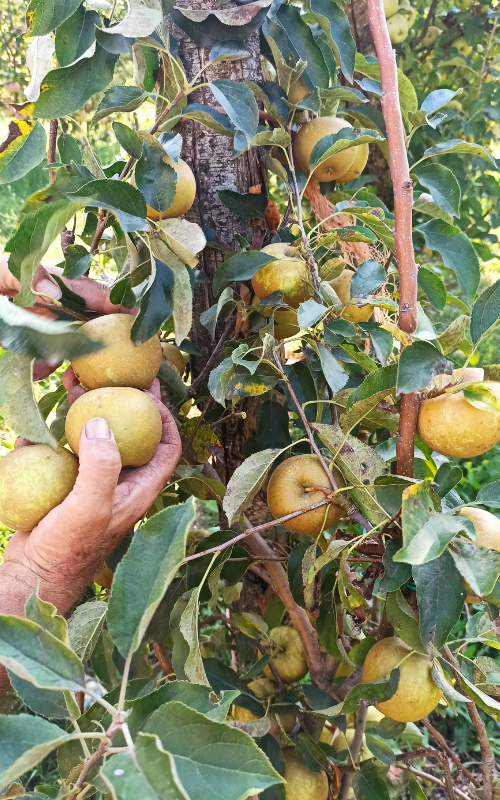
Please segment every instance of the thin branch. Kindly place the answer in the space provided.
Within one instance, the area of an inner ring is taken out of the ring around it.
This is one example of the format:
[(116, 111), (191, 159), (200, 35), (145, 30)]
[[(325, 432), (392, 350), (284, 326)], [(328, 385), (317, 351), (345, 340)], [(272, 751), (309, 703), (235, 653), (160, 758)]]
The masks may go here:
[(176, 678), (170, 656), (169, 655), (163, 643), (155, 642), (154, 645), (154, 649), (155, 655), (164, 673), (168, 680), (175, 680)]
[[(493, 794), (493, 770), (494, 760), (493, 755), (484, 724), (474, 703), (471, 701), (466, 703), (467, 710), (472, 723), (476, 731), (480, 748), (482, 765), (483, 791), (483, 800), (492, 800)], [(449, 663), (459, 686), (463, 689), (460, 670), (458, 661), (455, 655), (448, 646), (444, 646), (443, 652)]]
[(473, 784), (477, 788), (479, 787), (479, 783), (469, 770), (462, 764), (457, 756), (449, 746), (443, 736), (430, 724), (426, 718), (424, 718), (419, 721), (428, 729), (432, 736), (448, 755), (458, 769), (462, 771), (464, 774)]
[[(395, 56), (389, 36), (382, 0), (368, 0), (368, 18), (379, 62), (382, 88), (381, 104), (387, 133), (391, 177), (394, 191), (395, 245), (399, 274), (399, 326), (402, 331), (412, 334), (417, 324), (417, 267), (415, 263), (412, 238), (412, 210), (413, 188), (409, 172), (405, 135), (399, 100), (397, 68)], [(411, 394), (401, 397), (400, 420), (397, 443), (397, 462), (399, 475), (413, 477), (413, 453), (418, 407)]]
[(432, 0), (432, 2), (425, 20), (424, 25), (420, 34), (418, 37), (412, 40), (410, 46), (413, 50), (416, 46), (422, 42), (425, 37), (430, 26), (434, 20), (436, 11), (437, 10), (438, 0)]
[[(56, 157), (56, 145), (59, 119), (51, 119), (49, 126), (49, 136), (47, 158), (49, 164), (55, 163)], [(49, 182), (51, 185), (54, 181), (56, 176), (56, 169), (49, 169)]]
[(222, 334), (204, 368), (192, 383), (188, 391), (188, 397), (194, 397), (199, 387), (210, 372), (215, 361), (219, 353), (222, 349), (227, 339), (227, 337), (234, 323), (233, 313), (227, 321)]
[[(401, 764), (401, 768), (409, 772), (422, 779), (431, 782), (440, 787), (446, 790), (446, 785), (441, 780), (434, 776), (421, 770), (417, 769), (413, 767)], [(463, 800), (472, 800), (469, 796), (455, 786), (454, 787), (454, 792)]]
[[(285, 687), (280, 675), (275, 665), (272, 661), (272, 658), (269, 659), (268, 665), (271, 672), (276, 683), (279, 695), (285, 692)], [(261, 644), (257, 644), (257, 648), (262, 655), (269, 655), (265, 646)]]
[(499, 15), (498, 12), (494, 19), (492, 27), (485, 50), (481, 68), (479, 75), (478, 84), (476, 90), (475, 99), (477, 100), (480, 94), (484, 77), (486, 70), (486, 65), (489, 55), (491, 47), (493, 43), (495, 34), (499, 19)]
[(321, 303), (321, 297), (319, 293), (319, 280), (314, 257), (303, 225), (302, 208), (301, 204), (302, 200), (297, 181), (294, 165), (292, 143), (287, 147), (293, 186), (293, 192), (296, 198), (297, 212), (297, 222), (300, 229), (307, 262), (314, 288), (314, 296), (316, 301)]
[(283, 523), (316, 509), (325, 506), (329, 505), (329, 500), (325, 499), (308, 507), (262, 524), (244, 531), (225, 543), (195, 554), (185, 557), (181, 563), (185, 563), (228, 548), (235, 543), (251, 535), (278, 525), (282, 525)]
[[(356, 722), (354, 731), (354, 735), (350, 749), (350, 755), (353, 762), (356, 763), (362, 747), (367, 714), (367, 710), (368, 706), (365, 700), (360, 700), (356, 717)], [(338, 800), (346, 800), (351, 788), (353, 777), (353, 773), (345, 773), (342, 779)]]
[(113, 721), (106, 732), (106, 737), (108, 738), (102, 740), (95, 752), (89, 759), (85, 760), (80, 773), (74, 785), (72, 794), (67, 800), (76, 800), (80, 790), (84, 783), (86, 778), (94, 766), (103, 758), (106, 753), (108, 745), (110, 744), (114, 736), (120, 728), (120, 724)]
[(35, 303), (34, 307), (40, 308), (44, 310), (59, 312), (63, 312), (73, 317), (78, 320), (85, 322), (95, 318), (95, 317), (99, 315), (94, 314), (86, 316), (72, 310), (71, 310), (60, 304), (48, 303)]

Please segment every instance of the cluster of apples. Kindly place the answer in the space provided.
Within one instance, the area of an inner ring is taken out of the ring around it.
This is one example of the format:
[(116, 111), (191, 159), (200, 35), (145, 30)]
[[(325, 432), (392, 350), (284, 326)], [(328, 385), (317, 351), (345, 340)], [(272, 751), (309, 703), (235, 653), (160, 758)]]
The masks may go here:
[(383, 0), (385, 16), (387, 20), (387, 26), (389, 33), (390, 39), (393, 44), (399, 44), (405, 41), (411, 28), (412, 28), (416, 18), (417, 13), (408, 0)]
[(181, 375), (184, 371), (184, 360), (181, 352), (174, 346), (167, 343), (162, 346), (157, 335), (136, 347), (130, 337), (134, 317), (127, 314), (113, 314), (96, 318), (84, 324), (81, 329), (89, 338), (102, 343), (103, 349), (90, 355), (74, 359), (71, 365), (82, 386), (87, 390), (73, 403), (66, 416), (65, 435), (72, 452), (64, 447), (53, 449), (47, 445), (41, 444), (13, 449), (0, 463), (0, 520), (6, 525), (16, 530), (31, 531), (49, 511), (63, 501), (73, 487), (78, 473), (78, 457), (81, 429), (91, 419), (97, 417), (105, 419), (114, 435), (123, 467), (140, 467), (152, 458), (161, 439), (162, 423), (157, 406), (145, 390), (150, 387), (158, 371), (163, 356)]

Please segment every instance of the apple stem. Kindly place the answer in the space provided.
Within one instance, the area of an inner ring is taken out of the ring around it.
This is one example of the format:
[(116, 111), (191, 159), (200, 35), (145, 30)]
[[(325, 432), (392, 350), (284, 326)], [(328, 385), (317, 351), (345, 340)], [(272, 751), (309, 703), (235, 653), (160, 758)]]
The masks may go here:
[[(387, 132), (391, 176), (394, 194), (395, 232), (394, 236), (399, 275), (399, 329), (410, 334), (415, 331), (417, 324), (417, 267), (414, 256), (412, 233), (413, 186), (410, 177), (405, 134), (399, 99), (397, 65), (386, 22), (382, 0), (368, 0), (367, 14), (379, 62), (382, 91), (381, 105)], [(401, 398), (400, 421), (396, 444), (398, 474), (407, 477), (413, 477), (414, 441), (418, 416), (418, 398), (413, 394), (403, 394)]]

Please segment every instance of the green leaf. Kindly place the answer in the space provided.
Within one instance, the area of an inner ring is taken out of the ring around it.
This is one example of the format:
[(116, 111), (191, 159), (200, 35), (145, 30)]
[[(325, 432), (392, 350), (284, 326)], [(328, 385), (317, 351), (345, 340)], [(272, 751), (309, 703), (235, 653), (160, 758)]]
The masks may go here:
[(500, 410), (500, 406), (494, 392), (482, 383), (464, 385), (463, 389), (461, 390), (466, 401), (472, 406), (481, 410), (490, 412)]
[(215, 295), (218, 296), (228, 283), (235, 281), (246, 281), (253, 277), (258, 271), (262, 267), (271, 261), (275, 260), (274, 257), (259, 251), (241, 251), (226, 259), (216, 272), (213, 281), (213, 290)]
[(119, 144), (124, 148), (128, 155), (136, 159), (140, 159), (142, 155), (143, 144), (135, 131), (128, 126), (120, 122), (114, 121), (112, 127)]
[(484, 147), (476, 143), (470, 143), (460, 139), (454, 139), (446, 142), (442, 142), (427, 149), (424, 152), (423, 158), (442, 155), (446, 153), (466, 153), (483, 159), (490, 162), (496, 168), (496, 161), (488, 150)]
[(475, 251), (467, 236), (459, 228), (441, 220), (432, 220), (415, 228), (424, 235), (426, 245), (429, 249), (438, 251), (442, 257), (444, 265), (456, 274), (459, 284), (469, 299), (475, 294), (479, 283), (479, 262)]
[(137, 650), (149, 623), (164, 594), (174, 577), (185, 554), (186, 538), (194, 517), (193, 505), (191, 499), (184, 504), (168, 507), (149, 519), (135, 534), (131, 544), (114, 575), (112, 595), (109, 602), (108, 617), (108, 627), (116, 647), (125, 658)]
[(28, 6), (26, 14), (28, 25), (27, 36), (32, 37), (46, 35), (63, 23), (76, 9), (80, 4), (80, 0), (31, 0)]
[(96, 644), (104, 623), (108, 607), (107, 603), (102, 601), (96, 600), (84, 603), (76, 608), (69, 620), (68, 625), (68, 631), (71, 648), (83, 662), (87, 661), (91, 656)]
[(480, 502), (489, 507), (496, 508), (500, 508), (500, 481), (496, 481), (482, 487), (477, 494), (476, 501)]
[(167, 682), (157, 689), (147, 694), (125, 702), (125, 710), (129, 712), (128, 723), (133, 739), (144, 726), (154, 712), (166, 703), (177, 701), (203, 714), (209, 718), (221, 722), (225, 720), (229, 711), (231, 703), (239, 696), (239, 690), (225, 690), (223, 698), (220, 702), (212, 702), (215, 698), (212, 690), (206, 686), (176, 680)]
[(155, 711), (146, 725), (146, 732), (157, 735), (166, 751), (172, 755), (177, 775), (191, 800), (241, 800), (283, 780), (273, 768), (267, 758), (248, 735), (223, 723), (214, 721), (178, 702), (171, 702)]
[(402, 546), (400, 540), (392, 539), (386, 542), (386, 548), (383, 556), (384, 574), (380, 581), (380, 591), (389, 593), (394, 591), (407, 583), (411, 578), (411, 566), (407, 564), (395, 562), (393, 557)]
[[(400, 674), (399, 668), (394, 668), (389, 675), (371, 682), (358, 684), (351, 689), (344, 700), (342, 708), (342, 713), (351, 713), (356, 712), (360, 699), (365, 699), (368, 703), (388, 701), (394, 695), (397, 690), (399, 682)], [(327, 716), (329, 709), (323, 711)]]
[[(12, 687), (19, 697), (24, 705), (37, 715), (50, 719), (54, 719), (69, 720), (78, 716), (80, 712), (78, 707), (72, 697), (68, 692), (41, 689), (35, 686), (30, 682), (22, 679), (9, 670), (8, 671), (9, 680)], [(68, 704), (75, 705), (71, 712), (68, 710)], [(69, 703), (65, 702), (69, 698)]]
[(183, 800), (190, 800), (178, 778), (172, 756), (163, 750), (157, 737), (152, 735), (139, 734), (135, 749), (135, 760), (130, 753), (119, 753), (106, 760), (101, 772), (105, 782), (112, 791), (111, 796), (117, 800)]
[(443, 165), (436, 164), (421, 166), (415, 171), (420, 184), (429, 189), (433, 200), (442, 210), (448, 214), (459, 217), (460, 213), (461, 190), (456, 178), (452, 171)]
[(71, 245), (66, 248), (64, 255), (66, 264), (63, 273), (64, 277), (77, 278), (81, 277), (90, 270), (90, 267), (95, 256), (91, 253), (82, 245)]
[(101, 101), (93, 118), (94, 123), (107, 116), (112, 113), (121, 112), (127, 113), (135, 110), (140, 107), (149, 94), (141, 88), (136, 86), (123, 86), (113, 85), (105, 92)]
[[(172, 270), (159, 260), (155, 259), (155, 275), (150, 287), (144, 293), (139, 302), (139, 311), (132, 327), (131, 337), (136, 345), (142, 344), (156, 334), (173, 312), (173, 299), (172, 294), (175, 283)], [(162, 380), (161, 375), (166, 375), (162, 382), (174, 381), (177, 386), (178, 392), (182, 392), (182, 381), (176, 372), (177, 378), (172, 374), (172, 370), (163, 363), (160, 367), (160, 380)]]
[(210, 686), (203, 664), (203, 660), (200, 651), (198, 631), (198, 620), (200, 611), (199, 607), (201, 590), (213, 564), (216, 559), (215, 553), (213, 558), (205, 573), (201, 582), (192, 592), (186, 607), (183, 612), (179, 624), (179, 630), (187, 643), (189, 648), (189, 652), (184, 664), (184, 674), (187, 680), (196, 684)]
[[(257, 716), (263, 716), (265, 712), (263, 705), (259, 702), (255, 696), (234, 670), (222, 662), (214, 658), (204, 659), (205, 670), (213, 690), (219, 694), (229, 692), (231, 695), (233, 690), (239, 691), (238, 705), (248, 709)], [(259, 664), (261, 661), (265, 664), (264, 659), (260, 659)], [(197, 708), (198, 712), (203, 709)]]
[(222, 203), (233, 213), (238, 216), (252, 219), (254, 218), (264, 220), (265, 218), (264, 213), (267, 206), (267, 197), (263, 194), (255, 194), (251, 193), (241, 194), (235, 191), (229, 190), (217, 190), (217, 193)]
[(398, 364), (397, 393), (411, 393), (424, 389), (427, 385), (431, 384), (434, 377), (439, 374), (451, 374), (452, 365), (433, 345), (425, 341), (417, 341), (403, 349)]
[(461, 347), (470, 324), (470, 320), (468, 315), (460, 315), (452, 321), (446, 330), (437, 337), (436, 341), (440, 347), (445, 356), (454, 350)]
[(500, 553), (483, 548), (462, 539), (457, 539), (449, 545), (449, 550), (460, 573), (471, 588), (473, 593), (479, 596), (486, 596), (491, 593), (500, 574)]
[(418, 213), (424, 214), (431, 217), (445, 221), (449, 224), (453, 224), (453, 217), (449, 214), (441, 209), (433, 200), (431, 195), (427, 193), (422, 193), (414, 199), (413, 206), (413, 210)]
[[(33, 305), (35, 301), (35, 296), (31, 291), (31, 284), (35, 271), (53, 242), (76, 212), (81, 209), (83, 205), (81, 201), (69, 203), (65, 200), (47, 204), (43, 204), (31, 213), (24, 216), (14, 234), (5, 245), (5, 250), (11, 253), (9, 260), (9, 270), (20, 280), (21, 290), (14, 300), (15, 304), (20, 306)], [(6, 311), (1, 316), (5, 318)]]
[(4, 348), (0, 358), (0, 412), (6, 423), (19, 435), (35, 443), (47, 444), (54, 448), (58, 445), (47, 427), (34, 398), (33, 389), (32, 360), (28, 357)]
[(69, 323), (49, 320), (15, 306), (4, 297), (0, 297), (0, 340), (5, 348), (9, 348), (19, 354), (43, 361), (56, 366), (64, 360), (71, 360), (76, 357), (86, 355), (101, 349), (99, 343), (91, 340), (83, 333), (79, 332), (73, 324)]
[(298, 8), (283, 4), (276, 13), (275, 17), (285, 34), (292, 47), (292, 51), (297, 61), (306, 62), (305, 73), (310, 88), (317, 87), (328, 89), (330, 78), (329, 71), (320, 48), (314, 39), (311, 29), (303, 19)]
[(363, 322), (358, 324), (364, 332), (368, 332), (370, 335), (375, 353), (382, 366), (386, 366), (387, 361), (392, 352), (394, 344), (392, 334), (388, 331), (382, 328), (379, 323)]
[(187, 104), (182, 113), (182, 117), (192, 119), (217, 134), (230, 137), (234, 136), (234, 129), (227, 116), (209, 106), (198, 104)]
[(0, 791), (4, 790), (17, 778), (32, 769), (57, 747), (72, 737), (63, 731), (60, 727), (41, 718), (26, 714), (10, 715), (0, 715), (0, 740), (2, 744), (0, 751)]
[(374, 130), (364, 130), (359, 133), (356, 129), (345, 127), (335, 134), (331, 134), (320, 139), (313, 148), (309, 160), (309, 164), (311, 171), (335, 154), (342, 151), (367, 143), (372, 143), (381, 139), (380, 135)]
[[(400, 103), (403, 114), (413, 113), (417, 111), (418, 107), (418, 102), (416, 92), (410, 79), (399, 69), (397, 69), (399, 97)], [(367, 60), (362, 54), (357, 52), (356, 56), (355, 71), (380, 82), (380, 69), (378, 60), (374, 59)]]
[(257, 104), (254, 96), (251, 90), (244, 83), (222, 79), (209, 82), (209, 86), (215, 98), (222, 107), (237, 130), (243, 131), (247, 137), (251, 139), (257, 131), (259, 117)]
[(386, 278), (384, 269), (382, 264), (375, 260), (367, 260), (360, 264), (353, 276), (351, 281), (350, 294), (350, 298), (357, 298), (372, 294), (384, 284)]
[(312, 426), (318, 433), (320, 439), (328, 448), (332, 454), (337, 456), (336, 463), (349, 486), (359, 487), (349, 491), (353, 501), (372, 524), (377, 524), (387, 519), (387, 515), (376, 498), (374, 490), (364, 487), (374, 483), (376, 478), (385, 473), (386, 469), (384, 461), (374, 450), (357, 439), (349, 435), (345, 436), (341, 428), (317, 423)]
[(417, 590), (417, 602), (419, 610), (420, 633), (424, 646), (433, 643), (438, 650), (445, 644), (449, 633), (458, 620), (462, 611), (466, 593), (463, 587), (463, 580), (455, 566), (453, 558), (449, 552), (445, 551), (440, 557), (426, 564), (414, 566), (412, 570)]
[(443, 498), (459, 483), (463, 476), (463, 473), (459, 466), (453, 465), (448, 462), (444, 462), (440, 466), (434, 478), (434, 490), (439, 497)]
[(389, 766), (396, 764), (396, 757), (394, 752), (388, 744), (373, 736), (367, 733), (365, 737), (367, 747), (374, 756), (381, 762)]
[(432, 514), (430, 518), (410, 539), (403, 525), (403, 536), (404, 546), (394, 557), (396, 561), (412, 564), (425, 564), (433, 560), (442, 554), (446, 547), (457, 534), (468, 532), (467, 523), (462, 518), (445, 514)]
[(0, 616), (0, 663), (22, 679), (30, 681), (40, 688), (80, 691), (85, 689), (85, 677), (82, 663), (70, 649), (50, 633), (41, 628), (39, 624), (14, 616)]
[(348, 81), (352, 83), (353, 74), (355, 63), (356, 47), (351, 32), (348, 20), (342, 9), (332, 0), (311, 0), (310, 5), (311, 10), (316, 17), (319, 24), (326, 35), (327, 39), (333, 43), (339, 55), (341, 71)]
[(38, 596), (38, 586), (36, 586), (25, 605), (25, 618), (38, 624), (62, 642), (66, 644), (68, 636), (68, 626), (66, 620), (61, 616), (57, 614), (57, 609), (52, 603), (41, 600)]
[(420, 267), (418, 271), (417, 279), (418, 285), (425, 293), (432, 306), (438, 311), (442, 311), (446, 303), (447, 294), (446, 289), (440, 277), (428, 268)]
[(471, 315), (470, 329), (470, 333), (473, 344), (476, 345), (480, 340), (500, 318), (500, 279), (484, 290), (474, 304)]
[(385, 776), (381, 774), (375, 763), (371, 760), (363, 763), (357, 773), (356, 771), (353, 781), (353, 787), (356, 800), (389, 800), (388, 782)]
[(287, 448), (271, 448), (252, 454), (235, 470), (229, 481), (223, 502), (223, 509), (228, 518), (229, 525), (232, 525), (252, 502), (255, 496), (265, 483), (269, 470), (274, 462)]
[(385, 607), (388, 620), (394, 629), (395, 635), (402, 639), (407, 645), (418, 652), (425, 653), (426, 651), (420, 636), (418, 619), (415, 613), (404, 597), (399, 588), (396, 591), (388, 593)]
[(423, 101), (421, 107), (428, 115), (432, 114), (441, 108), (458, 93), (455, 91), (444, 89), (440, 89), (431, 92)]
[(348, 402), (348, 410), (341, 415), (339, 421), (344, 432), (349, 433), (355, 425), (365, 417), (377, 404), (395, 391), (397, 376), (397, 364), (392, 364), (369, 374), (360, 385), (350, 394)]
[[(192, 325), (192, 290), (189, 270), (160, 238), (151, 239), (151, 248), (153, 255), (169, 268), (174, 280), (172, 294), (174, 327), (176, 344), (180, 345), (188, 336)], [(136, 343), (137, 339), (133, 329), (132, 338)]]
[(33, 117), (45, 119), (57, 118), (69, 115), (81, 109), (86, 102), (95, 94), (104, 90), (112, 80), (115, 64), (118, 58), (118, 54), (111, 54), (97, 43), (95, 53), (91, 57), (81, 60), (70, 66), (53, 70), (47, 74), (43, 80), (41, 95), (34, 105)]
[(349, 379), (349, 375), (343, 368), (339, 361), (335, 357), (329, 348), (322, 344), (318, 343), (317, 348), (319, 355), (323, 374), (331, 390), (334, 395), (344, 387)]
[(172, 204), (176, 193), (177, 173), (172, 165), (164, 161), (165, 151), (143, 141), (142, 156), (136, 165), (135, 176), (138, 188), (142, 193), (147, 203), (154, 209), (161, 212), (166, 211)]
[(71, 165), (71, 162), (75, 162), (75, 164), (82, 164), (82, 154), (79, 143), (71, 136), (63, 131), (59, 136), (57, 140), (57, 147), (62, 164)]
[(100, 18), (98, 13), (86, 7), (82, 4), (57, 28), (55, 36), (55, 51), (58, 63), (60, 67), (68, 66), (82, 57), (93, 44), (95, 40), (95, 27), (100, 25)]
[[(12, 183), (20, 179), (42, 162), (46, 155), (47, 135), (41, 124), (37, 122), (27, 134), (16, 136), (0, 153), (0, 185)], [(9, 128), (9, 134), (13, 124)]]
[(385, 716), (377, 725), (376, 729), (378, 735), (388, 739), (392, 739), (403, 733), (406, 727), (406, 723), (403, 723), (392, 720)]

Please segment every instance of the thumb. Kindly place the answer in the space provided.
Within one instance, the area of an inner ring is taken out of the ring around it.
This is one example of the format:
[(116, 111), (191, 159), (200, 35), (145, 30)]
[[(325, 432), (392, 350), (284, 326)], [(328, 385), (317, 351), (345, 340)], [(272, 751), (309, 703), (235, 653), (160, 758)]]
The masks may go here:
[(79, 453), (79, 473), (73, 490), (61, 506), (61, 511), (71, 517), (73, 526), (77, 524), (78, 528), (88, 530), (89, 525), (99, 538), (103, 529), (108, 523), (112, 513), (115, 490), (121, 468), (121, 460), (114, 436), (106, 421), (101, 418), (93, 418), (84, 425), (80, 434)]

